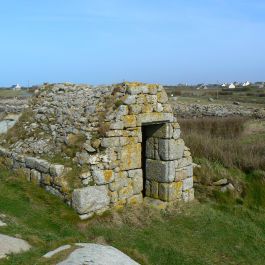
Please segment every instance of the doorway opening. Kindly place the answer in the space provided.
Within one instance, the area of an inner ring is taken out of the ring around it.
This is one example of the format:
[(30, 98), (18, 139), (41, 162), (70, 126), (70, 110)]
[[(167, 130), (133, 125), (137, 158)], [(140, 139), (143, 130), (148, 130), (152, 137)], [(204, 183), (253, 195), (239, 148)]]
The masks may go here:
[(147, 179), (150, 179), (151, 176), (148, 175), (150, 175), (146, 166), (146, 161), (147, 159), (151, 159), (155, 160), (157, 159), (157, 155), (155, 154), (156, 150), (155, 138), (159, 138), (158, 132), (162, 127), (165, 123), (159, 123), (157, 124), (148, 124), (142, 125), (142, 154), (141, 156), (142, 160), (143, 180), (143, 189), (142, 193), (143, 197), (147, 197), (147, 191), (146, 193), (147, 187)]

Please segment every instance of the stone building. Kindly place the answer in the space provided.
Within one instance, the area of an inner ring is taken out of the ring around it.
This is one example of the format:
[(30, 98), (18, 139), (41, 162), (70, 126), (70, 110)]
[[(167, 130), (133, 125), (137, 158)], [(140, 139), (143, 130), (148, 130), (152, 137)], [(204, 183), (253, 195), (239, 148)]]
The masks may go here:
[[(30, 119), (20, 121), (19, 128), (25, 128), (25, 136), (21, 139), (11, 142), (6, 141), (6, 147), (0, 149), (0, 155), (8, 157), (14, 169), (21, 168), (27, 173), (29, 180), (39, 183), (47, 190), (61, 197), (76, 210), (82, 218), (87, 218), (96, 213), (101, 213), (112, 207), (121, 207), (145, 202), (162, 205), (181, 200), (186, 201), (192, 200), (194, 196), (193, 183), (193, 166), (191, 154), (180, 137), (180, 128), (169, 104), (167, 94), (161, 85), (150, 85), (139, 83), (124, 83), (115, 85), (94, 87), (85, 85), (62, 84), (46, 85), (41, 88), (39, 93), (32, 100), (30, 107)], [(71, 161), (73, 167), (56, 163), (52, 158), (60, 153), (67, 161)], [(78, 139), (78, 145), (71, 145), (71, 141)]]

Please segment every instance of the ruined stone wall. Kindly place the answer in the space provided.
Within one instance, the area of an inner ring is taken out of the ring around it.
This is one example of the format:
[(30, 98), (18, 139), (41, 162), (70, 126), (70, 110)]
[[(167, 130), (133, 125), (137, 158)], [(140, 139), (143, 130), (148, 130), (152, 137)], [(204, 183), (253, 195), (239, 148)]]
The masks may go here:
[[(118, 85), (94, 87), (75, 85), (60, 84), (45, 86), (32, 101), (30, 111), (30, 120), (23, 121), (19, 128), (26, 128), (24, 137), (9, 145), (14, 168), (20, 167), (25, 168), (31, 179), (36, 179), (49, 190), (62, 197), (70, 203), (82, 218), (90, 217), (95, 213), (101, 213), (111, 207), (118, 208), (143, 202), (143, 194), (147, 196), (144, 200), (153, 203), (161, 202), (165, 204), (179, 200), (189, 201), (193, 199), (192, 159), (189, 151), (180, 137), (180, 128), (174, 116), (165, 91), (162, 86), (137, 83), (123, 83)], [(34, 166), (29, 163), (34, 155), (40, 156), (47, 155), (51, 157), (58, 153), (80, 169), (70, 180), (66, 178), (67, 170), (58, 165), (60, 169), (60, 176), (54, 176), (51, 170), (54, 166), (52, 163), (39, 158), (34, 158)], [(161, 130), (150, 135), (146, 142), (146, 167), (147, 171), (145, 184), (142, 165), (143, 125), (162, 124)], [(72, 154), (68, 155), (72, 140), (84, 135), (78, 147), (72, 150)], [(57, 180), (61, 180), (58, 186)]]
[(64, 165), (57, 164), (53, 164), (45, 160), (36, 158), (14, 153), (7, 150), (3, 148), (0, 148), (0, 157), (6, 159), (6, 164), (13, 170), (19, 170), (17, 169), (23, 170), (28, 181), (30, 181), (38, 185), (42, 186), (49, 192), (59, 197), (65, 201), (70, 202), (71, 200), (71, 196), (69, 196), (67, 183), (64, 181), (63, 177), (65, 170)]

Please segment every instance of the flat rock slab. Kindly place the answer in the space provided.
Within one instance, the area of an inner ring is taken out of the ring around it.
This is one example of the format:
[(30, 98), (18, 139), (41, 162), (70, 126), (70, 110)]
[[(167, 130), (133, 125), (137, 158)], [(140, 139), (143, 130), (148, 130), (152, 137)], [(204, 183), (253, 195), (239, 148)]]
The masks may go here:
[(16, 238), (1, 234), (0, 235), (0, 258), (2, 258), (6, 257), (7, 254), (25, 252), (23, 251), (28, 251), (31, 247), (27, 242), (21, 239)]
[(86, 264), (101, 265), (141, 265), (136, 262), (126, 255), (120, 251), (113, 247), (96, 244), (82, 243), (84, 244), (75, 244), (81, 248), (75, 250), (71, 253), (67, 259), (57, 264), (58, 265), (82, 265)]

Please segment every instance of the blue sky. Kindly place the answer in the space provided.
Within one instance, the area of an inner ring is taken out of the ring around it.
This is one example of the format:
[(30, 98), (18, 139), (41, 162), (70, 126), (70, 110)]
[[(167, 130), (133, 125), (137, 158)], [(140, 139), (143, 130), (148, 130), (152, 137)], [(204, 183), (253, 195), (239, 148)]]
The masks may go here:
[(0, 7), (0, 86), (11, 85), (15, 83), (27, 84), (29, 80), (30, 85), (45, 82), (72, 82), (98, 84), (119, 82), (124, 80), (174, 84), (181, 82), (196, 83), (243, 81), (247, 80), (256, 81), (265, 79), (265, 0), (188, 0), (184, 1), (172, 0), (50, 0), (10, 0), (6, 1), (2, 0)]

